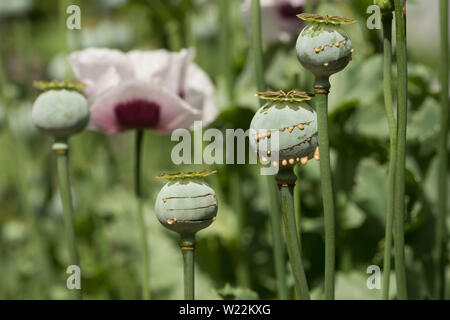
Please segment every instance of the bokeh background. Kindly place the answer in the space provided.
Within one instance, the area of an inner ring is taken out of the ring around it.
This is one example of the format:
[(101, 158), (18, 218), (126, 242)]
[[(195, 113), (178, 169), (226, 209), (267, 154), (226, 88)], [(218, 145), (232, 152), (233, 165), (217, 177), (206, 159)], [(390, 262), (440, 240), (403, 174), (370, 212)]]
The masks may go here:
[[(185, 47), (195, 47), (197, 62), (215, 82), (220, 115), (209, 127), (247, 129), (259, 103), (255, 97), (256, 87), (250, 45), (250, 23), (247, 0), (78, 0), (0, 0), (0, 299), (64, 299), (70, 297), (66, 284), (65, 262), (67, 258), (62, 212), (50, 139), (37, 131), (31, 122), (31, 106), (39, 92), (31, 86), (33, 80), (74, 79), (66, 58), (71, 51), (92, 47), (151, 50), (161, 48), (177, 51)], [(344, 71), (332, 77), (332, 91), (330, 97), (330, 134), (337, 205), (337, 262), (336, 295), (337, 299), (379, 299), (381, 290), (369, 290), (366, 285), (368, 265), (382, 265), (387, 184), (388, 130), (383, 101), (381, 33), (366, 27), (368, 0), (321, 0), (316, 12), (357, 18), (358, 24), (346, 27), (355, 49), (352, 62)], [(138, 223), (133, 192), (133, 133), (110, 135), (86, 131), (71, 138), (71, 173), (84, 296), (91, 299), (140, 299), (141, 272)], [(406, 255), (409, 298), (426, 299), (431, 297), (434, 274), (431, 257), (434, 240), (437, 197), (437, 151), (440, 115), (438, 71), (439, 65), (438, 0), (412, 0), (408, 2), (409, 104), (406, 189)], [(219, 171), (206, 179), (217, 192), (219, 203), (218, 219), (212, 226), (198, 234), (196, 274), (196, 296), (200, 299), (276, 299), (276, 293), (267, 189), (256, 165), (216, 165), (207, 167)], [(156, 195), (164, 182), (153, 178), (161, 172), (208, 168), (204, 165), (174, 166), (169, 158), (174, 144), (168, 136), (147, 131), (145, 137), (143, 181), (145, 194), (145, 213), (149, 231), (151, 289), (153, 299), (182, 299), (182, 260), (177, 244), (177, 235), (163, 228), (155, 218), (153, 208)], [(296, 60), (294, 45), (302, 24), (294, 15), (300, 12), (303, 1), (291, 1), (301, 6), (293, 12), (263, 11), (263, 27), (265, 79), (271, 89), (310, 89), (312, 79)], [(305, 167), (297, 168), (301, 206), (302, 247), (307, 275), (313, 298), (321, 297), (324, 266), (323, 222), (318, 162), (312, 161)], [(82, 15), (81, 30), (67, 30), (65, 8), (71, 4), (80, 5)], [(286, 268), (293, 296), (293, 282), (286, 256)], [(281, 26), (299, 24), (286, 31)], [(395, 281), (391, 281), (391, 292), (395, 294)]]

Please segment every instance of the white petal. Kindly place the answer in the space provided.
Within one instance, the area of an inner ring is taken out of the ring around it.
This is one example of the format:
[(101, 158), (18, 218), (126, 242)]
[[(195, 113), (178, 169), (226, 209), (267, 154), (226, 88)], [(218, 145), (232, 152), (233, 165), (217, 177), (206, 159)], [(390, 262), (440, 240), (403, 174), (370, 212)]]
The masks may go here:
[(194, 108), (198, 110), (202, 113), (202, 117), (203, 125), (205, 126), (215, 120), (218, 114), (218, 108), (215, 95), (215, 88), (212, 82), (206, 73), (194, 63), (191, 63), (188, 68), (186, 80), (183, 91), (185, 100)]
[[(299, 6), (304, 5), (304, 0), (260, 0), (261, 9), (262, 37), (264, 42), (271, 43), (279, 41), (284, 42), (288, 42), (295, 33), (299, 33), (301, 31), (303, 24), (300, 19), (293, 18), (289, 19), (284, 17), (280, 14), (279, 9), (282, 4), (289, 4), (293, 6)], [(245, 29), (250, 36), (251, 32), (251, 0), (246, 0), (241, 6), (241, 12), (243, 17)]]
[(121, 82), (133, 79), (134, 73), (131, 65), (125, 54), (118, 50), (95, 48), (90, 48), (81, 51), (77, 51), (69, 55), (69, 61), (76, 77), (80, 81), (88, 85), (85, 92), (88, 97), (98, 95), (110, 88), (115, 86)]
[(136, 79), (144, 81), (151, 81), (164, 87), (175, 94), (179, 94), (186, 77), (186, 71), (195, 54), (193, 49), (184, 49), (179, 52), (170, 52), (161, 48), (161, 50), (149, 51), (131, 51), (127, 54), (135, 74)]

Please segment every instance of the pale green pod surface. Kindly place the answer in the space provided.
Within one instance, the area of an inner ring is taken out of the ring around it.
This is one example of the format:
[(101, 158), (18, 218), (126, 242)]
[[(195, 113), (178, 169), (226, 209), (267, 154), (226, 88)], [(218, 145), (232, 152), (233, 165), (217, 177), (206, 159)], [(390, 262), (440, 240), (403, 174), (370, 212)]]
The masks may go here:
[(348, 36), (342, 28), (336, 25), (320, 23), (311, 23), (303, 29), (298, 37), (296, 45), (296, 50), (298, 59), (303, 66), (314, 74), (317, 78), (326, 78), (344, 69), (352, 58), (352, 45)]
[(32, 120), (37, 127), (45, 133), (56, 138), (65, 138), (75, 134), (83, 130), (86, 126), (89, 120), (89, 109), (87, 99), (81, 94), (73, 90), (59, 89), (57, 90), (50, 90), (43, 93), (37, 98), (33, 106), (32, 115)]
[(189, 235), (207, 227), (214, 221), (217, 213), (218, 204), (215, 192), (207, 183), (200, 179), (175, 179), (170, 181), (162, 188), (157, 197), (155, 207), (156, 215), (161, 224), (168, 228), (181, 234), (185, 234)]
[(268, 101), (265, 105), (258, 110), (252, 120), (250, 127), (252, 131), (250, 138), (250, 144), (253, 150), (258, 151), (261, 156), (268, 156), (268, 151), (276, 149), (273, 140), (277, 136), (273, 134), (277, 132), (279, 136), (279, 159), (281, 164), (285, 159), (288, 164), (283, 166), (293, 166), (292, 160), (297, 163), (304, 157), (312, 158), (318, 145), (317, 128), (317, 116), (315, 110), (307, 103), (303, 101)]

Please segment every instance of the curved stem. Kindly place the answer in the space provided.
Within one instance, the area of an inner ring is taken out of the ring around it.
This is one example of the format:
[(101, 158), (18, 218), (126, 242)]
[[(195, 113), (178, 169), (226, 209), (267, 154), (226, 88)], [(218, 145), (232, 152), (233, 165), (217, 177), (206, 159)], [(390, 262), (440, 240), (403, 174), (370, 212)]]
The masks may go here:
[(184, 277), (184, 300), (195, 300), (195, 286), (194, 277), (195, 263), (194, 259), (195, 247), (195, 235), (181, 235), (180, 248), (182, 252), (183, 257)]
[(328, 123), (328, 94), (322, 91), (328, 91), (329, 87), (328, 79), (316, 79), (315, 88), (316, 94), (315, 101), (318, 123), (318, 130), (320, 154), (320, 165), (321, 183), (325, 224), (325, 275), (324, 279), (325, 285), (325, 299), (332, 300), (334, 298), (335, 257), (335, 208), (330, 161), (329, 148)]
[(394, 113), (392, 91), (392, 22), (393, 16), (391, 12), (383, 15), (382, 19), (383, 29), (384, 59), (384, 95), (385, 107), (387, 116), (390, 135), (390, 155), (389, 162), (388, 185), (388, 194), (385, 236), (384, 260), (382, 284), (382, 299), (388, 299), (389, 295), (391, 264), (392, 238), (392, 234), (394, 211), (395, 183), (395, 172), (397, 153), (396, 155), (397, 143), (397, 127)]
[(141, 192), (141, 159), (142, 143), (144, 136), (144, 132), (141, 130), (137, 130), (135, 138), (135, 175), (134, 179), (135, 185), (135, 194), (137, 202), (137, 207), (138, 221), (140, 229), (140, 236), (142, 255), (142, 268), (143, 275), (142, 292), (142, 296), (144, 300), (150, 300), (149, 275), (149, 258), (148, 251), (147, 234), (147, 230), (143, 213), (143, 198)]
[(308, 286), (306, 277), (299, 248), (295, 218), (293, 196), (293, 186), (282, 185), (280, 186), (281, 210), (284, 223), (286, 242), (290, 261), (295, 281), (296, 289), (299, 299), (304, 300), (308, 300), (310, 299)]
[[(273, 251), (277, 284), (278, 298), (282, 300), (288, 299), (288, 291), (286, 283), (284, 252), (282, 232), (282, 229), (280, 221), (280, 205), (278, 197), (276, 195), (278, 192), (272, 178), (269, 175), (266, 179), (268, 189), (270, 209), (270, 215), (272, 231)], [(261, 92), (266, 90), (266, 84), (264, 78), (263, 56), (261, 26), (260, 0), (252, 0), (251, 14), (252, 20), (252, 48), (255, 70), (255, 76), (257, 84), (257, 89)]]
[[(80, 266), (74, 222), (74, 213), (71, 193), (68, 164), (68, 153), (69, 147), (66, 139), (56, 140), (53, 146), (53, 149), (56, 154), (58, 177), (61, 198), (63, 210), (64, 218), (66, 239), (69, 251), (69, 265), (73, 265)], [(81, 289), (75, 289), (75, 297), (78, 299), (82, 299), (82, 290)]]
[(447, 151), (448, 139), (449, 95), (449, 60), (448, 37), (448, 0), (440, 0), (440, 7), (441, 52), (440, 68), (441, 72), (441, 124), (439, 148), (439, 167), (438, 190), (439, 201), (438, 212), (436, 240), (436, 297), (439, 299), (445, 299), (445, 270), (446, 266), (447, 242), (446, 217), (447, 211), (447, 166), (448, 160)]
[(395, 8), (396, 33), (397, 53), (398, 95), (397, 130), (397, 157), (396, 161), (395, 194), (394, 238), (395, 248), (395, 260), (396, 278), (398, 298), (402, 300), (407, 299), (406, 274), (405, 263), (404, 240), (404, 225), (405, 203), (405, 162), (407, 119), (407, 62), (405, 16), (403, 13), (403, 7), (404, 1), (400, 0), (394, 0)]

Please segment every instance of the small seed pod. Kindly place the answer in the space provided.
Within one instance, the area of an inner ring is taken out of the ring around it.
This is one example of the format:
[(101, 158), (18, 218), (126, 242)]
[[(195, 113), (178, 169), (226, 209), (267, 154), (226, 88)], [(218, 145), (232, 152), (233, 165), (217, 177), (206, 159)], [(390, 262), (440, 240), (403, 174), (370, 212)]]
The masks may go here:
[(78, 84), (71, 84), (67, 82), (60, 83), (56, 82), (44, 83), (38, 82), (34, 85), (46, 91), (39, 96), (34, 103), (32, 113), (32, 119), (35, 125), (42, 131), (47, 134), (56, 138), (66, 138), (83, 130), (86, 126), (89, 120), (89, 109), (87, 99), (77, 90), (82, 87)]
[[(292, 91), (285, 93), (282, 90), (277, 92), (269, 92), (259, 93), (256, 95), (262, 99), (268, 100), (266, 104), (258, 110), (253, 118), (250, 126), (251, 130), (256, 132), (258, 136), (250, 135), (250, 144), (253, 149), (259, 153), (260, 157), (266, 157), (271, 155), (274, 150), (279, 152), (279, 164), (281, 168), (291, 168), (297, 163), (301, 163), (305, 165), (309, 159), (313, 158), (315, 152), (318, 147), (317, 126), (317, 118), (315, 110), (305, 101), (312, 99), (310, 95), (304, 92)], [(278, 150), (275, 150), (275, 145), (272, 141), (275, 132), (279, 135)], [(271, 132), (270, 136), (264, 133), (262, 138), (260, 132)]]
[(296, 50), (298, 59), (303, 66), (314, 74), (317, 78), (326, 78), (340, 71), (346, 67), (352, 57), (353, 50), (351, 42), (347, 34), (339, 25), (352, 23), (356, 20), (328, 15), (324, 16), (304, 13), (297, 16), (306, 21), (311, 22), (301, 32), (297, 39)]
[(197, 171), (185, 173), (165, 174), (156, 177), (170, 180), (167, 184), (163, 186), (157, 197), (155, 207), (156, 216), (162, 225), (169, 229), (184, 235), (190, 235), (194, 234), (198, 231), (207, 227), (215, 220), (218, 208), (218, 204), (215, 192), (202, 178), (215, 172), (206, 170), (204, 171)]

